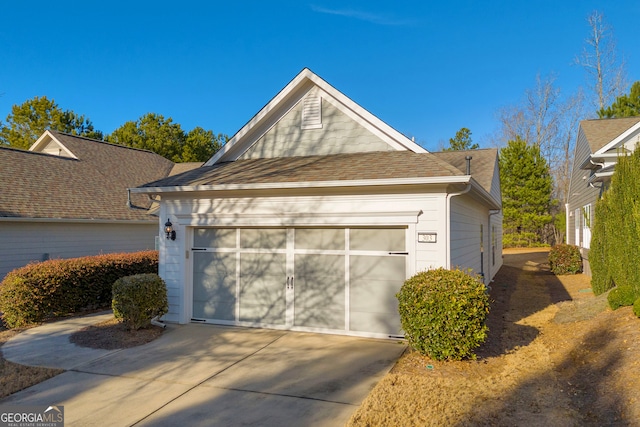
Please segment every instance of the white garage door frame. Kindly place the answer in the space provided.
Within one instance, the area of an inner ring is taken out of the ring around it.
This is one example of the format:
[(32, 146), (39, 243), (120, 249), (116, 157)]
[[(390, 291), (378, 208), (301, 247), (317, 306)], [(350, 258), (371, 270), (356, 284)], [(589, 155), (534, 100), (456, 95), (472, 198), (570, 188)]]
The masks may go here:
[[(190, 250), (195, 230), (199, 228), (267, 228), (272, 227), (292, 229), (299, 228), (341, 228), (345, 229), (354, 228), (403, 228), (405, 232), (405, 247), (404, 254), (393, 254), (405, 259), (405, 279), (415, 274), (416, 225), (421, 212), (411, 212), (381, 212), (316, 215), (290, 215), (284, 218), (275, 215), (271, 216), (259, 215), (218, 215), (214, 216), (198, 214), (190, 215), (182, 215), (177, 217), (180, 224), (186, 227), (186, 241), (188, 246), (185, 250), (185, 282), (183, 300), (184, 314), (191, 320), (193, 313), (193, 281), (194, 277), (193, 266), (193, 251)], [(382, 338), (390, 338), (389, 334), (349, 330), (349, 300), (347, 287), (345, 300), (346, 322), (346, 330), (338, 330), (319, 327), (298, 326), (292, 325), (292, 318), (287, 318), (286, 324), (281, 326), (256, 322), (226, 321), (205, 321), (209, 323), (254, 327), (264, 327), (272, 329), (281, 329), (371, 337)], [(376, 255), (375, 252), (350, 251), (349, 255)], [(349, 283), (347, 268), (345, 275), (345, 283)], [(305, 250), (295, 250), (300, 255)], [(288, 245), (285, 252), (293, 249)]]

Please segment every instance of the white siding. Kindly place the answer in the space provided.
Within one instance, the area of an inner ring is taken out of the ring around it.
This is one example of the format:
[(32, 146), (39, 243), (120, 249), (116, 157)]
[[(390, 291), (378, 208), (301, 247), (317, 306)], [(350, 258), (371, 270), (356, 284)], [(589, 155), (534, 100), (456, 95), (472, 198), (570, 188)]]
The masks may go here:
[[(190, 274), (190, 264), (187, 259), (193, 227), (212, 226), (368, 226), (389, 226), (406, 225), (408, 232), (407, 245), (409, 252), (407, 278), (421, 270), (443, 266), (446, 262), (445, 195), (441, 194), (416, 194), (329, 195), (286, 197), (282, 196), (241, 198), (163, 199), (160, 223), (170, 218), (177, 233), (176, 241), (171, 241), (163, 238), (160, 247), (161, 266), (160, 274), (167, 283), (170, 309), (164, 320), (185, 323), (190, 320), (191, 279)], [(417, 243), (417, 234), (422, 231), (438, 233), (437, 243)]]
[(56, 223), (36, 222), (18, 222), (0, 221), (0, 232), (3, 237), (0, 247), (0, 279), (10, 271), (34, 261), (42, 261), (46, 259), (69, 258), (106, 253), (129, 252), (155, 248), (155, 239), (158, 229), (156, 224), (101, 224), (60, 222)]
[[(463, 270), (470, 269), (477, 274), (484, 273), (486, 285), (493, 278), (502, 264), (502, 246), (500, 242), (502, 237), (501, 214), (489, 216), (489, 210), (466, 195), (451, 197), (451, 218), (450, 222), (451, 232), (450, 240), (451, 268), (458, 267)], [(493, 250), (493, 238), (498, 239)], [(495, 257), (492, 253), (495, 249)], [(495, 231), (496, 236), (492, 236)], [(481, 253), (481, 244), (483, 249)]]

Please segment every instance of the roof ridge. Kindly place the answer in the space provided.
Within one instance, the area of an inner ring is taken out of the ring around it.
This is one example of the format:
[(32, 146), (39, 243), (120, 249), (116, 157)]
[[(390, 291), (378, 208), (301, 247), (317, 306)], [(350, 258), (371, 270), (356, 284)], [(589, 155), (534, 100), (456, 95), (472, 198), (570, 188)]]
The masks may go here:
[[(164, 157), (153, 151), (145, 149), (134, 147), (130, 147), (125, 145), (113, 143), (108, 141), (94, 139), (79, 135), (75, 135), (55, 130), (48, 129), (50, 132), (72, 138), (85, 140), (87, 141), (104, 144), (110, 146), (116, 147), (138, 151), (143, 152), (151, 153), (164, 158)], [(166, 159), (170, 162), (172, 160)]]

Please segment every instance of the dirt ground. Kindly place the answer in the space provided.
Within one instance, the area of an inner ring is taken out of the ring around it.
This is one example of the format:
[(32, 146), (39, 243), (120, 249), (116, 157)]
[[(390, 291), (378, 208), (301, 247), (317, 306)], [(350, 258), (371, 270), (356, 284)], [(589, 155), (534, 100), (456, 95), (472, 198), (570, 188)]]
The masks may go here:
[(605, 295), (596, 297), (591, 293), (589, 278), (583, 275), (556, 276), (549, 272), (547, 250), (505, 250), (504, 265), (491, 285), (492, 308), (487, 322), (490, 329), (487, 342), (477, 350), (477, 361), (436, 362), (408, 350), (392, 370), (373, 390), (350, 421), (349, 426), (640, 426), (640, 321), (628, 307), (612, 311), (607, 308)]

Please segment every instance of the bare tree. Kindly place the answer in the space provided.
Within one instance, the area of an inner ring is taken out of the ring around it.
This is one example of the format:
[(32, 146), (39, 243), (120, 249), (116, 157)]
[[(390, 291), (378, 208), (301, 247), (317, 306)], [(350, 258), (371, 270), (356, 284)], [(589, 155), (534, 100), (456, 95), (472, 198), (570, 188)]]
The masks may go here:
[(612, 29), (606, 22), (602, 13), (596, 10), (591, 13), (587, 19), (590, 29), (589, 37), (585, 41), (585, 45), (582, 54), (574, 59), (577, 65), (582, 66), (587, 73), (590, 88), (593, 92), (593, 97), (591, 101), (595, 110), (599, 110), (611, 104), (616, 98), (624, 93), (628, 85), (626, 76), (624, 59), (618, 59), (616, 52), (616, 43)]

